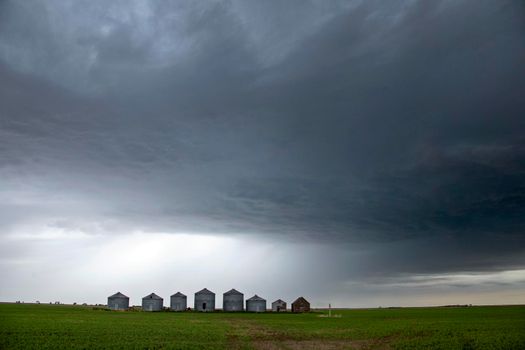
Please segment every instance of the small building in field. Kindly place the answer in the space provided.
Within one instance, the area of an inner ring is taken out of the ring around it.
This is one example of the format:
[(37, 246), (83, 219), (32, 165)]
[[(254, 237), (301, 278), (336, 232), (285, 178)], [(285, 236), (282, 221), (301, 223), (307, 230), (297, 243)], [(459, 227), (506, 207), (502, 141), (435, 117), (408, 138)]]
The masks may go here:
[(163, 298), (162, 298), (154, 293), (152, 293), (142, 298), (142, 310), (145, 311), (161, 311), (163, 308)]
[(214, 311), (215, 309), (215, 293), (212, 292), (205, 288), (195, 293), (194, 308), (196, 311), (207, 312)]
[(291, 311), (294, 312), (309, 312), (310, 310), (310, 303), (303, 297), (298, 297), (292, 304)]
[(278, 299), (272, 303), (272, 311), (275, 312), (286, 312), (287, 307), (287, 303), (284, 301), (280, 299)]
[(258, 296), (259, 295), (254, 295), (254, 296), (246, 300), (246, 311), (251, 312), (265, 312), (266, 310), (266, 300)]
[(229, 291), (224, 293), (223, 296), (223, 311), (231, 312), (236, 311), (244, 311), (244, 294), (234, 289), (232, 289)]
[(109, 309), (114, 310), (127, 310), (129, 307), (129, 297), (128, 297), (123, 294), (119, 292), (117, 292), (117, 293), (108, 297), (108, 301), (107, 304)]
[(187, 296), (179, 292), (178, 292), (170, 296), (170, 309), (174, 311), (183, 311), (187, 309)]

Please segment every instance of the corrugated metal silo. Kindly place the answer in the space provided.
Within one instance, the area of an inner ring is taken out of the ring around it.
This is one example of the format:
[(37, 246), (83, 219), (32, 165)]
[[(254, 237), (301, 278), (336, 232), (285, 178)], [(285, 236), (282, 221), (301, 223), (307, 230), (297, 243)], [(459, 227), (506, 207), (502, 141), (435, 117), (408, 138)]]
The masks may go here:
[(246, 311), (253, 312), (265, 312), (266, 310), (266, 300), (256, 295), (254, 295), (254, 296), (246, 300)]
[(195, 293), (195, 310), (198, 311), (208, 312), (216, 310), (215, 309), (215, 293), (212, 292), (205, 288), (200, 291)]
[(108, 297), (108, 308), (114, 310), (125, 310), (129, 308), (129, 297), (128, 297), (123, 294), (119, 292), (117, 292), (117, 293)]
[(224, 293), (223, 296), (223, 311), (243, 311), (244, 309), (244, 294), (234, 289), (232, 289), (229, 291)]
[(179, 292), (177, 292), (170, 297), (170, 306), (171, 310), (176, 311), (182, 311), (186, 310), (187, 306), (187, 296)]
[(142, 310), (145, 311), (161, 311), (163, 308), (163, 298), (162, 298), (154, 293), (150, 293), (152, 294), (146, 296), (142, 298)]

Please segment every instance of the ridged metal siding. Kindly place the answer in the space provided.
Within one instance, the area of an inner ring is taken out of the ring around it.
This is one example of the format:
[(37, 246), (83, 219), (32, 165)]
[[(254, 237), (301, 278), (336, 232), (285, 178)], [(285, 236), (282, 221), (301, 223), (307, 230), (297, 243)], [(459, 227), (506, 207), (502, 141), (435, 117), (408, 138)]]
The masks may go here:
[(183, 311), (187, 309), (187, 297), (183, 295), (178, 296), (176, 295), (172, 295), (170, 299), (170, 306), (171, 310), (176, 311)]
[(215, 294), (213, 293), (207, 293), (197, 292), (195, 295), (195, 303), (194, 308), (196, 311), (209, 312), (214, 311), (215, 309)]
[(163, 308), (163, 299), (156, 299), (148, 297), (142, 299), (142, 310), (145, 311), (161, 311)]
[(117, 297), (108, 297), (108, 308), (114, 310), (127, 310), (129, 307), (129, 298)]
[(260, 298), (256, 300), (247, 299), (246, 304), (246, 311), (251, 312), (265, 312), (266, 310), (266, 300)]
[(241, 293), (224, 293), (223, 298), (223, 311), (230, 311), (228, 312), (237, 311), (243, 311), (244, 309), (244, 295)]

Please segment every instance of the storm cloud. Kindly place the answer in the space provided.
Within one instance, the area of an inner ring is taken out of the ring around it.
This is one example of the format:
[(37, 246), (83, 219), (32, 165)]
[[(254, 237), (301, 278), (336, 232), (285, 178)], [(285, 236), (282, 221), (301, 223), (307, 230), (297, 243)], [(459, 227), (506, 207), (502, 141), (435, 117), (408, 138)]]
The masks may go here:
[[(249, 242), (282, 242), (292, 251), (303, 250), (324, 253), (275, 258), (292, 270), (304, 264), (328, 286), (332, 283), (352, 283), (354, 290), (369, 285), (408, 285), (426, 275), (431, 285), (440, 275), (453, 286), (465, 274), (500, 276), (525, 269), (525, 45), (525, 6), (519, 1), (305, 1), (271, 2), (219, 1), (200, 2), (170, 1), (35, 1), (0, 1), (0, 224), (2, 265), (7, 268), (33, 255), (41, 239), (62, 240), (72, 237), (94, 237), (100, 241), (158, 234), (227, 237)], [(303, 290), (310, 288), (319, 304), (336, 295), (326, 287), (312, 286), (305, 279)], [(523, 288), (523, 278), (505, 282), (508, 288)], [(0, 294), (5, 298), (16, 298), (12, 289)], [(24, 283), (9, 272), (11, 284)]]

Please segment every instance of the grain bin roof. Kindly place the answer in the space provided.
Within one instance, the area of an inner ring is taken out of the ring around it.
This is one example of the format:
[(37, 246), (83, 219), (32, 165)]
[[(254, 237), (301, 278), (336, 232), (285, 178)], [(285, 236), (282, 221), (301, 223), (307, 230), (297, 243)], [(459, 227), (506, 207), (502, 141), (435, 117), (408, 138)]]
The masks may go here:
[(126, 296), (120, 292), (118, 292), (115, 294), (108, 297), (111, 298), (128, 298), (128, 299), (130, 298)]
[(266, 301), (266, 300), (262, 298), (257, 295), (254, 295), (254, 296), (248, 299), (248, 301)]
[(196, 294), (209, 294), (214, 295), (216, 294), (212, 292), (206, 288), (203, 289), (195, 293)]
[(231, 289), (231, 290), (224, 293), (224, 296), (231, 295), (242, 295), (244, 294), (234, 289)]
[(185, 297), (187, 296), (181, 293), (182, 292), (178, 292), (170, 296), (173, 297)]
[(299, 302), (306, 303), (310, 304), (309, 303), (304, 297), (300, 297), (296, 299), (292, 304), (298, 303)]
[(154, 293), (152, 293), (144, 297), (142, 298), (144, 299), (151, 299), (162, 300), (162, 298)]

